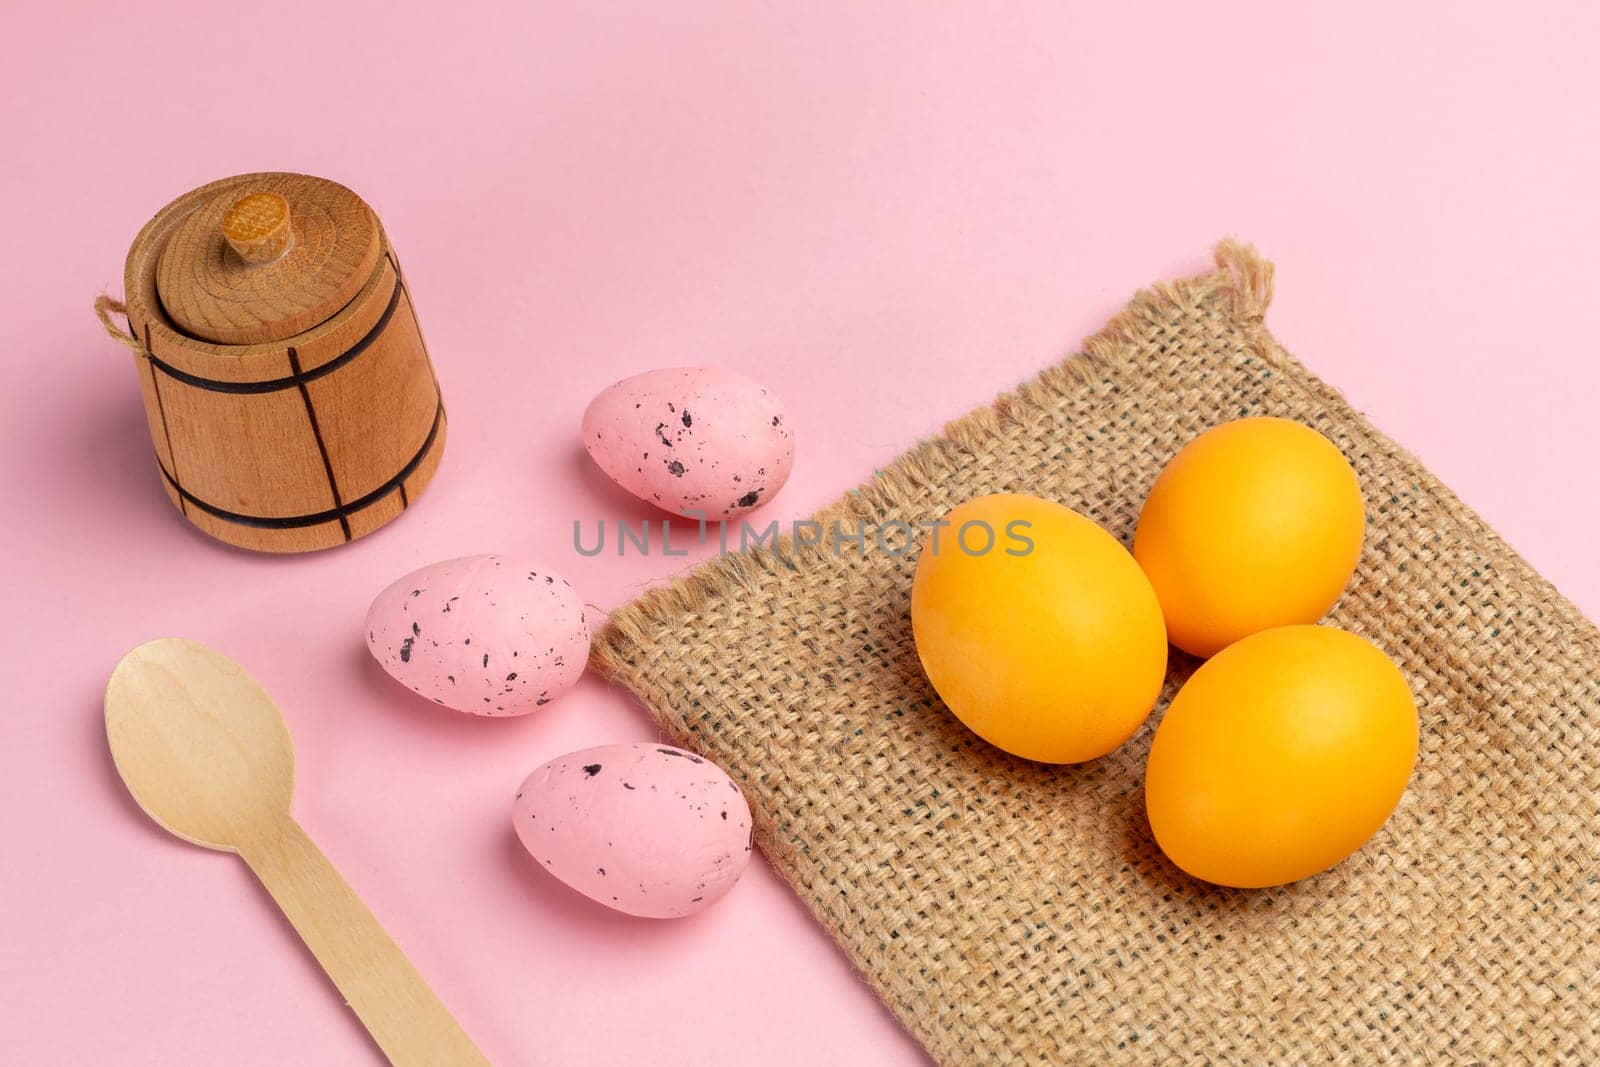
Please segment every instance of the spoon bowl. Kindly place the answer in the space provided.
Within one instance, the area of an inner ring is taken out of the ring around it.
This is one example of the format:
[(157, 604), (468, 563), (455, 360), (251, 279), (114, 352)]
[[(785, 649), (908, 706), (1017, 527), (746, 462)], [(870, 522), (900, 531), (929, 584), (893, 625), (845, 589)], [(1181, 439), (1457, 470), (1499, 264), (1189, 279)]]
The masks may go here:
[(137, 646), (118, 663), (108, 684), (105, 701), (106, 731), (116, 768), (140, 807), (156, 822), (175, 835), (208, 848), (236, 851), (264, 818), (287, 815), (293, 791), (294, 759), (290, 736), (280, 712), (262, 687), (232, 660), (194, 641), (165, 637)]
[(136, 647), (117, 665), (107, 686), (105, 708), (107, 736), (116, 768), (141, 808), (166, 830), (197, 845), (238, 853), (266, 888), (390, 1061), (398, 1067), (488, 1067), (485, 1058), (342, 877), (290, 814), (295, 762), (287, 726), (270, 697), (243, 669), (219, 653), (192, 641), (166, 637)]

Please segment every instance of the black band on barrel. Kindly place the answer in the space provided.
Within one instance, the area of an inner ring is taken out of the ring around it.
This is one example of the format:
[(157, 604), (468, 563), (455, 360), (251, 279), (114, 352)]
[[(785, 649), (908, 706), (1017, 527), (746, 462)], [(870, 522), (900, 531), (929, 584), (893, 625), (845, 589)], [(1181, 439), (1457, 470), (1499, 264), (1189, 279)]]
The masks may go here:
[(241, 525), (269, 529), (296, 529), (342, 520), (371, 505), (397, 489), (404, 493), (403, 483), (421, 464), (433, 446), (445, 417), (442, 402), (437, 407), (430, 430), (418, 451), (397, 474), (382, 485), (354, 501), (322, 512), (289, 517), (268, 517), (243, 514), (220, 508), (198, 498), (181, 486), (158, 457), (158, 466), (166, 480), (182, 501), (214, 517)]
[(337, 370), (361, 354), (381, 335), (394, 314), (404, 287), (397, 272), (395, 285), (389, 304), (375, 325), (349, 349), (330, 361), (310, 370), (275, 379), (252, 382), (230, 382), (201, 377), (172, 366), (153, 354), (147, 344), (144, 356), (151, 366), (171, 378), (192, 386), (211, 391), (236, 394), (258, 394), (299, 387)]

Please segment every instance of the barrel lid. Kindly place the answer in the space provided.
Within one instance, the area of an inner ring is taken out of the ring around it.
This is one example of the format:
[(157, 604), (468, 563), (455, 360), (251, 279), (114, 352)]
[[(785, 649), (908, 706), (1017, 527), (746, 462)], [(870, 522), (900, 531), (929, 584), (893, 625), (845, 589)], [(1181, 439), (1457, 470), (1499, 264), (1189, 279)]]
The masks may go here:
[(225, 191), (197, 207), (172, 233), (160, 255), (156, 275), (156, 289), (167, 314), (180, 330), (204, 340), (225, 344), (250, 344), (280, 341), (307, 330), (331, 317), (351, 300), (370, 279), (381, 251), (380, 229), (375, 215), (360, 197), (339, 183), (306, 175), (273, 173)]

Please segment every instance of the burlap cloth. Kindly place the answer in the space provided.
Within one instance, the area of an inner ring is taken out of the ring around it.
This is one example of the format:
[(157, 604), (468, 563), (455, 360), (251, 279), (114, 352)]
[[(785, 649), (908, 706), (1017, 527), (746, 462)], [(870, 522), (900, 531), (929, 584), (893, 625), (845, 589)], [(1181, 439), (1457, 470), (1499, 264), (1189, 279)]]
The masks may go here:
[[(907, 614), (915, 554), (801, 552), (725, 557), (616, 611), (597, 646), (596, 664), (645, 700), (670, 738), (721, 763), (742, 786), (756, 814), (756, 841), (904, 1024), (941, 1063), (1600, 1061), (1600, 682), (1600, 633), (1437, 480), (1285, 352), (1263, 326), (1272, 268), (1247, 248), (1224, 242), (1213, 273), (1144, 291), (1078, 354), (928, 440), (817, 516), (825, 524), (930, 519), (975, 494), (1017, 490), (1056, 499), (1088, 514), (1128, 543), (1144, 496), (1161, 466), (1190, 438), (1217, 422), (1261, 413), (1293, 417), (1329, 435), (1358, 468), (1370, 518), (1360, 570), (1329, 621), (1371, 638), (1403, 666), (1418, 699), (1423, 733), (1417, 769), (1397, 813), (1363, 850), (1331, 871), (1286, 888), (1223, 891), (1187, 878), (1161, 856), (1144, 821), (1141, 779), (1153, 723), (1112, 755), (1082, 767), (1048, 768), (1009, 758), (973, 737), (944, 710), (920, 671)], [(1176, 655), (1167, 696), (1194, 665)]]

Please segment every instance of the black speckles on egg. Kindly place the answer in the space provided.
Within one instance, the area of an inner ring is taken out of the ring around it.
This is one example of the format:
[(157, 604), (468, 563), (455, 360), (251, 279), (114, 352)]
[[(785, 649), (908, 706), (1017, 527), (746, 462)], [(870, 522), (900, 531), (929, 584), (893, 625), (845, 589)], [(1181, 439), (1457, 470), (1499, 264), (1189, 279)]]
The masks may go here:
[[(735, 820), (721, 788), (727, 777), (703, 760), (697, 765), (673, 748), (674, 758), (665, 758), (664, 746), (638, 743), (601, 746), (576, 752), (547, 762), (527, 777), (515, 803), (513, 825), (524, 846), (545, 869), (573, 889), (597, 901), (635, 915), (664, 918), (690, 914), (723, 895), (738, 878), (747, 860), (738, 848), (748, 829)], [(614, 790), (626, 791), (631, 799), (619, 808)], [(730, 811), (727, 818), (706, 819), (710, 812)], [(655, 777), (648, 792), (639, 775)]]
[(576, 683), (588, 654), (589, 634), (581, 600), (570, 584), (542, 567), (528, 567), (518, 558), (470, 557), (429, 566), (393, 584), (376, 598), (368, 613), (366, 635), (370, 650), (390, 674), (431, 702), (479, 714), (523, 714), (555, 698)]
[[(713, 367), (687, 367), (648, 372), (619, 382), (597, 396), (584, 416), (585, 442), (594, 461), (626, 491), (669, 510), (692, 517), (726, 518), (770, 500), (786, 480), (794, 451), (786, 415), (765, 389), (741, 375)], [(754, 482), (765, 492), (749, 504), (742, 502)], [(605, 442), (590, 441), (588, 432), (604, 428)]]
[[(558, 767), (594, 762), (606, 765), (606, 772), (589, 791), (549, 790), (545, 797), (562, 820), (562, 831), (538, 836), (556, 860), (554, 869), (566, 884), (596, 900), (634, 914), (661, 917), (688, 915), (725, 894), (748, 864), (750, 828), (742, 803), (737, 810), (722, 789), (739, 790), (719, 768), (698, 756), (673, 747), (640, 743), (604, 746), (571, 754), (551, 764)], [(631, 799), (620, 809), (607, 799), (610, 789), (626, 790)], [(654, 847), (655, 840), (671, 841), (671, 847)], [(609, 830), (620, 827), (627, 837)]]

